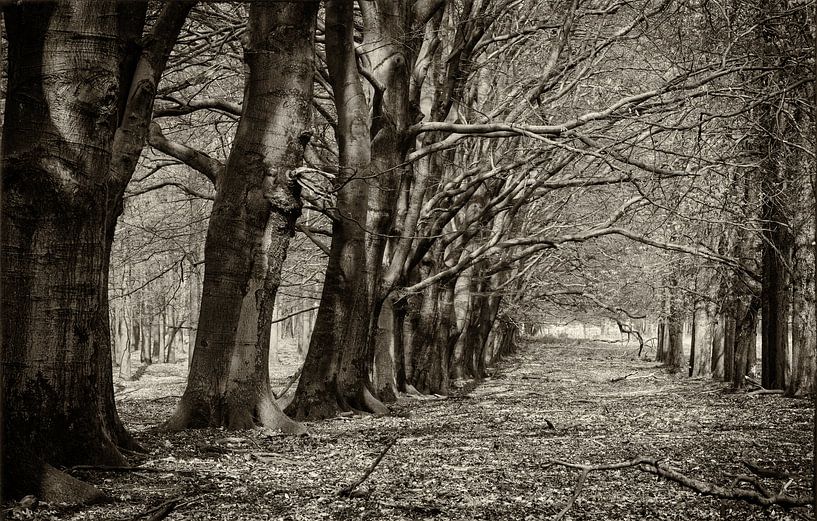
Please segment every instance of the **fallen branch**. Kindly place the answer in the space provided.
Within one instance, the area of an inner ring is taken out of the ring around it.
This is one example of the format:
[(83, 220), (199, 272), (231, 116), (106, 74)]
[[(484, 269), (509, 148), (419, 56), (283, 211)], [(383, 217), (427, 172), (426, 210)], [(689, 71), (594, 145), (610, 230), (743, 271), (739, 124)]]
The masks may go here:
[(98, 465), (76, 465), (64, 470), (67, 472), (82, 471), (112, 472), (117, 473), (140, 472), (168, 474), (176, 474), (194, 476), (198, 475), (195, 471), (190, 471), (171, 469), (161, 469), (148, 467), (134, 466), (120, 466)]
[[(764, 487), (754, 478), (750, 476), (739, 476), (730, 487), (724, 487), (690, 477), (669, 466), (663, 465), (657, 460), (644, 457), (639, 457), (631, 460), (609, 464), (595, 465), (585, 465), (555, 460), (546, 463), (544, 467), (548, 468), (556, 465), (580, 470), (581, 472), (574, 488), (574, 493), (562, 511), (555, 517), (553, 521), (561, 520), (575, 502), (581, 491), (588, 474), (593, 471), (614, 470), (636, 467), (640, 470), (672, 481), (701, 494), (716, 497), (721, 499), (740, 500), (766, 507), (773, 505), (778, 505), (786, 508), (807, 506), (812, 503), (812, 498), (808, 497), (804, 498), (791, 496), (786, 493), (786, 486), (777, 494), (771, 492)], [(753, 485), (753, 490), (736, 486), (741, 482), (746, 482)]]
[(372, 473), (392, 446), (396, 443), (397, 439), (393, 437), (387, 444), (368, 469), (357, 481), (352, 484), (341, 489), (338, 493), (339, 496), (344, 497), (350, 497), (358, 486), (359, 487)]
[(615, 382), (626, 380), (629, 377), (637, 374), (637, 372), (633, 372), (621, 377), (615, 377), (610, 379), (610, 383)]
[(297, 381), (301, 374), (303, 369), (303, 366), (297, 370), (288, 380), (286, 385), (282, 391), (276, 394), (273, 390), (273, 395), (276, 400), (280, 398), (286, 394), (286, 393), (296, 381)]
[(195, 497), (183, 496), (178, 496), (165, 501), (162, 503), (150, 509), (135, 515), (128, 519), (128, 521), (133, 521), (144, 517), (149, 516), (146, 521), (159, 521), (165, 518), (177, 508), (192, 502)]
[(748, 395), (756, 396), (761, 395), (780, 395), (784, 394), (784, 390), (776, 389), (770, 389), (760, 388), (755, 390), (747, 392)]
[(640, 379), (644, 379), (653, 377), (657, 374), (654, 372), (646, 375), (636, 376), (637, 372), (633, 372), (622, 377), (611, 378), (610, 382), (615, 382), (628, 379), (628, 378), (633, 377), (632, 380)]
[(784, 479), (790, 479), (791, 475), (787, 473), (773, 469), (764, 468), (753, 462), (747, 460), (743, 460), (742, 463), (745, 466), (753, 473), (761, 477), (767, 478)]

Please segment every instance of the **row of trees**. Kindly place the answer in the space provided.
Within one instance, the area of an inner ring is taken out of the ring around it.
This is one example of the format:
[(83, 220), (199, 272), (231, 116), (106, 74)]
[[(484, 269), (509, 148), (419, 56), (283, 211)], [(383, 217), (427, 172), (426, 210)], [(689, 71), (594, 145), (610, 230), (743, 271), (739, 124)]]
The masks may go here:
[[(762, 307), (764, 385), (783, 387), (789, 302), (794, 301), (796, 394), (813, 388), (814, 269), (808, 234), (813, 232), (814, 199), (802, 173), (813, 166), (810, 58), (806, 4), (652, 1), (413, 0), (252, 2), (234, 6), (173, 0), (152, 13), (147, 2), (83, 1), (22, 2), (3, 9), (8, 41), (8, 84), (3, 133), (3, 245), (4, 491), (13, 495), (35, 492), (43, 498), (76, 486), (87, 499), (97, 492), (54, 470), (51, 465), (120, 464), (136, 445), (119, 420), (112, 397), (112, 331), (137, 331), (132, 322), (173, 323), (158, 344), (170, 345), (189, 320), (193, 350), (187, 388), (166, 428), (261, 426), (299, 433), (298, 420), (330, 417), (344, 411), (381, 412), (400, 393), (447, 393), (451, 378), (482, 378), (492, 360), (513, 349), (520, 325), (543, 302), (592, 308), (623, 322), (648, 315), (662, 318), (658, 358), (682, 367), (678, 335), (685, 295), (695, 302), (694, 370), (742, 383), (756, 316)], [(269, 351), (274, 305), (289, 271), (302, 293), (322, 291), (298, 388), (283, 402), (274, 401), (269, 384)], [(134, 291), (162, 270), (184, 272), (185, 283), (165, 301), (128, 302)], [(159, 211), (147, 251), (127, 229)], [(129, 226), (116, 226), (125, 205)], [(207, 219), (206, 239), (193, 231)]]

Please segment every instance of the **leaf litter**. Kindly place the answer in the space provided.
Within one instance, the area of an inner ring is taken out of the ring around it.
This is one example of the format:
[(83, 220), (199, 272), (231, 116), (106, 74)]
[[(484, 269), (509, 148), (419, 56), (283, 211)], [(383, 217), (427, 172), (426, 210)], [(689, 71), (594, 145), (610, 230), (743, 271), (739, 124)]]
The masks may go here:
[[(5, 513), (11, 519), (132, 520), (449, 520), (503, 519), (525, 521), (556, 518), (572, 500), (579, 471), (547, 463), (558, 460), (585, 465), (609, 464), (642, 457), (655, 459), (689, 476), (726, 487), (753, 466), (772, 473), (757, 478), (766, 488), (796, 496), (810, 495), (812, 444), (812, 402), (778, 395), (731, 393), (719, 382), (670, 374), (653, 362), (636, 359), (636, 350), (621, 344), (587, 342), (580, 345), (534, 341), (525, 342), (518, 353), (506, 359), (482, 383), (456, 382), (457, 394), (433, 399), (402, 398), (387, 417), (345, 416), (321, 422), (308, 422), (306, 436), (287, 436), (261, 430), (235, 431), (200, 429), (167, 434), (155, 428), (170, 415), (185, 383), (179, 376), (184, 364), (149, 366), (139, 381), (118, 385), (119, 414), (148, 453), (130, 458), (135, 469), (111, 470), (77, 469), (71, 473), (101, 488), (111, 498), (107, 503), (70, 509), (44, 504), (10, 506)], [(812, 515), (809, 508), (760, 507), (739, 501), (706, 497), (671, 482), (632, 468), (590, 473), (562, 520), (622, 519), (688, 520), (693, 519), (777, 520), (807, 519)], [(277, 371), (272, 386), (283, 388), (292, 372)]]

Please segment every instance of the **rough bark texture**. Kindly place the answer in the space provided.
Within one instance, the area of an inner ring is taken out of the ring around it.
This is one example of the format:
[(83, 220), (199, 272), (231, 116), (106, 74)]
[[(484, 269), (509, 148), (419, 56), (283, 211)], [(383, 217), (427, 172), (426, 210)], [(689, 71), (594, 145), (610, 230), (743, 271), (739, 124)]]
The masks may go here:
[(391, 402), (396, 400), (397, 392), (396, 364), (395, 363), (396, 351), (395, 347), (398, 343), (394, 311), (391, 299), (386, 299), (383, 304), (376, 327), (375, 344), (375, 356), (372, 381), (376, 397), (382, 402)]
[(692, 377), (705, 377), (711, 375), (712, 351), (712, 343), (714, 330), (713, 317), (713, 304), (709, 302), (700, 301), (696, 303), (695, 311), (693, 336), (694, 335), (695, 356), (692, 368)]
[(665, 319), (661, 318), (659, 321), (657, 331), (657, 345), (656, 352), (655, 361), (659, 362), (663, 362), (665, 357), (666, 343), (665, 335), (666, 327)]
[(810, 244), (811, 232), (810, 226), (802, 226), (801, 233), (802, 240), (797, 241), (798, 246), (794, 253), (794, 267), (792, 279), (792, 364), (791, 377), (787, 383), (786, 394), (794, 396), (810, 396), (815, 390), (815, 372), (817, 372), (817, 320), (815, 316), (814, 267), (812, 259), (813, 248)]
[(97, 493), (44, 464), (118, 464), (124, 461), (118, 448), (135, 446), (117, 416), (113, 399), (107, 283), (110, 247), (124, 184), (107, 176), (116, 158), (112, 150), (124, 104), (120, 91), (126, 89), (133, 56), (127, 52), (140, 34), (145, 5), (134, 2), (126, 10), (131, 17), (129, 31), (119, 26), (114, 1), (84, 1), (8, 6), (4, 12), (9, 44), (8, 94), (3, 132), (2, 169), (2, 289), (3, 299), (4, 492), (7, 498), (32, 493), (45, 500), (66, 500), (65, 491), (77, 492), (69, 501), (93, 500)]
[(292, 402), (287, 410), (294, 418), (327, 418), (343, 411), (356, 410), (383, 413), (387, 410), (372, 394), (369, 388), (369, 376), (373, 351), (370, 344), (373, 302), (366, 250), (366, 229), (369, 193), (367, 176), (370, 171), (370, 138), (368, 108), (358, 74), (354, 46), (353, 4), (340, 0), (326, 3), (326, 32), (327, 64), (338, 114), (337, 137), (339, 152), (337, 211), (333, 224), (333, 234), (321, 301), (299, 384)]
[(732, 388), (741, 389), (745, 387), (745, 377), (750, 371), (754, 359), (752, 355), (756, 350), (757, 324), (760, 307), (760, 299), (754, 295), (745, 295), (739, 299), (735, 306), (736, 311), (734, 357), (732, 373)]
[[(762, 383), (766, 389), (781, 389), (785, 388), (788, 360), (789, 278), (787, 269), (790, 265), (792, 240), (786, 224), (785, 212), (780, 201), (782, 188), (778, 179), (765, 179), (763, 184), (764, 188), (765, 226), (762, 267)], [(766, 173), (767, 177), (773, 173)]]
[(715, 322), (713, 328), (712, 347), (711, 371), (713, 379), (724, 379), (724, 362), (725, 358), (724, 349), (724, 341), (725, 331), (724, 316), (721, 314), (716, 314), (712, 317)]
[(248, 68), (242, 115), (225, 172), (219, 181), (205, 247), (205, 271), (196, 343), (185, 392), (174, 414), (165, 426), (170, 429), (215, 426), (237, 429), (259, 426), (297, 433), (303, 428), (285, 416), (275, 403), (269, 384), (269, 351), (272, 310), (288, 246), (300, 208), (299, 191), (292, 172), (302, 164), (310, 115), (313, 72), (313, 43), (317, 2), (253, 4), (250, 9), (245, 55)]
[[(679, 296), (670, 291), (670, 301), (666, 329), (667, 333), (665, 358), (664, 362), (671, 370), (675, 371), (682, 370), (686, 371), (687, 360), (684, 352), (683, 343), (683, 326), (684, 320), (682, 303)], [(671, 288), (677, 286), (677, 281), (673, 280), (670, 284)]]

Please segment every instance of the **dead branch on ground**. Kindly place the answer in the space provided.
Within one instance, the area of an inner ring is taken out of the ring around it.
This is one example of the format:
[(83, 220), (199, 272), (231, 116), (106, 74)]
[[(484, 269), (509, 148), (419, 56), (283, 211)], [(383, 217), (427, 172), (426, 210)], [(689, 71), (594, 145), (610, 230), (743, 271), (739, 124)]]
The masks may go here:
[(341, 489), (338, 493), (339, 496), (344, 497), (350, 497), (357, 487), (358, 487), (368, 478), (390, 449), (396, 442), (398, 438), (392, 438), (387, 444), (368, 469), (361, 477), (352, 484)]
[(638, 376), (634, 376), (638, 372), (633, 372), (621, 377), (610, 378), (610, 382), (616, 382), (628, 379), (628, 378), (633, 377), (632, 380), (639, 379), (644, 379), (654, 377), (657, 373), (651, 373), (646, 375)]
[(628, 374), (624, 376), (611, 378), (610, 381), (611, 383), (625, 380), (629, 377), (637, 374), (637, 372), (633, 372)]
[(159, 521), (165, 518), (177, 508), (192, 502), (195, 497), (179, 496), (165, 501), (158, 505), (150, 509), (132, 516), (128, 521), (134, 521), (143, 517), (149, 516), (146, 521)]
[(298, 379), (301, 375), (303, 368), (302, 366), (289, 378), (285, 387), (280, 393), (275, 393), (273, 390), (273, 395), (276, 400), (280, 398), (286, 394), (286, 393)]
[(99, 465), (75, 465), (64, 470), (69, 473), (76, 471), (86, 471), (109, 472), (118, 473), (141, 472), (167, 474), (176, 474), (192, 476), (198, 476), (197, 472), (193, 471), (170, 469), (164, 469), (136, 466), (121, 466)]
[[(555, 517), (554, 521), (561, 520), (578, 498), (588, 474), (595, 471), (615, 470), (636, 467), (640, 470), (672, 481), (701, 494), (716, 497), (722, 499), (739, 500), (766, 507), (773, 505), (778, 505), (787, 508), (808, 506), (812, 501), (811, 497), (793, 497), (786, 493), (787, 486), (783, 487), (780, 492), (774, 493), (765, 488), (757, 479), (751, 476), (739, 476), (735, 479), (730, 487), (723, 487), (688, 476), (669, 466), (661, 464), (658, 460), (644, 457), (639, 457), (627, 461), (597, 465), (585, 465), (556, 460), (546, 462), (545, 467), (560, 466), (581, 470), (574, 489), (574, 493), (562, 511)], [(752, 485), (753, 489), (742, 488), (737, 486), (741, 481)]]
[(741, 463), (748, 468), (752, 473), (764, 478), (785, 479), (790, 479), (791, 475), (784, 472), (759, 466), (756, 462), (752, 462), (744, 459)]

